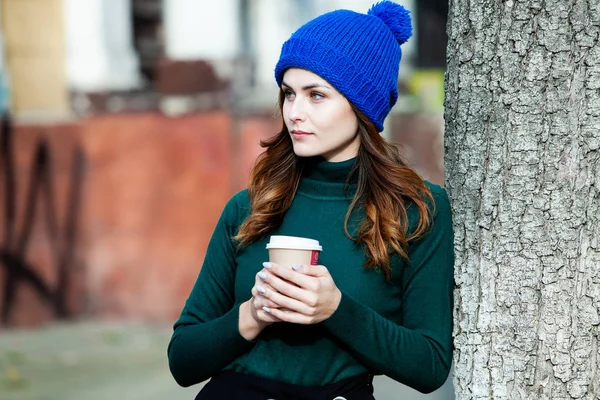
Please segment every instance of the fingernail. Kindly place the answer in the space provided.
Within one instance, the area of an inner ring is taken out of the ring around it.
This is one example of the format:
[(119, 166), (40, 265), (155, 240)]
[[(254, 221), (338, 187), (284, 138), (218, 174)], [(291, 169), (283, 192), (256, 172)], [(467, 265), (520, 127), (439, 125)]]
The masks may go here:
[(262, 307), (263, 311), (264, 311), (268, 313), (269, 313), (271, 312), (270, 308), (269, 308), (265, 306)]
[(302, 266), (297, 264), (293, 264), (292, 267), (292, 269), (298, 272), (300, 272), (302, 270)]
[(264, 294), (266, 291), (263, 287), (257, 286), (256, 289), (259, 293)]
[(258, 273), (259, 278), (263, 279), (264, 280), (266, 279), (267, 275), (265, 273), (261, 272)]
[(272, 264), (269, 262), (264, 262), (263, 265), (264, 268), (268, 269), (272, 268)]

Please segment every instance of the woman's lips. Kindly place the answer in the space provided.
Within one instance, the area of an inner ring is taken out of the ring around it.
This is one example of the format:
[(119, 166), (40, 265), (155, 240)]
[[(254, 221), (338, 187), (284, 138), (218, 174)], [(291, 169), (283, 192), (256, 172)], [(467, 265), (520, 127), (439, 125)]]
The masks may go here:
[(306, 132), (298, 130), (294, 130), (290, 132), (292, 133), (291, 134), (294, 139), (303, 139), (313, 134)]

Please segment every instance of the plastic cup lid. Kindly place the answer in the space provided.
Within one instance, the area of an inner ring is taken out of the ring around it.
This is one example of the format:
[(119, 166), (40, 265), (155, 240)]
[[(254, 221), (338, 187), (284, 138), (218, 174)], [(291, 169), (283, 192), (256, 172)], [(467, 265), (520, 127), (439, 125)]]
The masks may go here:
[(288, 236), (276, 235), (270, 236), (270, 242), (266, 246), (267, 249), (286, 249), (309, 250), (315, 250), (322, 251), (322, 247), (317, 240), (307, 238)]

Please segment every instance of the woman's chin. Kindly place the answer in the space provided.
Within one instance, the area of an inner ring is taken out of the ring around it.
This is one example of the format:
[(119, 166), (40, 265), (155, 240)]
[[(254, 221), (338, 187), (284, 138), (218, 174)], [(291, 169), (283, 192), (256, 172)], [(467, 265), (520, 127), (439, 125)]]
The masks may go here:
[(320, 153), (311, 149), (303, 148), (300, 146), (294, 146), (294, 153), (299, 157), (311, 157), (315, 156), (320, 155)]

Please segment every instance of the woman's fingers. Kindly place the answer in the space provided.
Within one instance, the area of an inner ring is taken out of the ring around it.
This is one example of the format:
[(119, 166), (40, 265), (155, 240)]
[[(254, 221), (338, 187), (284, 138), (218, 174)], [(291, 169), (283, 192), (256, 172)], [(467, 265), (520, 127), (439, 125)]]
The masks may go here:
[(256, 310), (256, 314), (258, 319), (261, 321), (269, 323), (280, 322), (282, 321), (279, 319), (274, 315), (269, 312), (267, 312), (262, 309), (258, 310)]
[(295, 265), (291, 268), (287, 267), (283, 267), (275, 263), (265, 262), (263, 265), (265, 269), (258, 274), (259, 277), (261, 273), (269, 273), (297, 286), (309, 290), (314, 290), (315, 281), (311, 275), (306, 273), (310, 266)]
[(277, 309), (274, 307), (270, 307), (270, 308), (265, 305), (261, 305), (261, 304), (256, 297), (252, 297), (251, 307), (256, 319), (267, 323), (280, 322), (278, 318), (269, 312), (266, 312), (265, 309), (270, 310)]
[[(261, 294), (267, 301), (266, 308), (274, 308), (298, 312), (308, 315), (314, 314), (314, 306), (311, 306), (298, 300), (284, 295), (276, 291), (268, 290)], [(275, 307), (272, 306), (274, 303)]]
[[(314, 293), (287, 280), (280, 275), (275, 275), (276, 270), (260, 271), (256, 276), (263, 282), (257, 286), (261, 287), (268, 284), (272, 289), (273, 292), (277, 292), (289, 298), (297, 300), (310, 306), (315, 304), (316, 300)], [(274, 298), (270, 297), (275, 302), (279, 301)], [(294, 271), (293, 272), (298, 275), (300, 274)], [(307, 277), (311, 280), (315, 278)], [(309, 285), (314, 287), (314, 284)], [(280, 270), (284, 268), (280, 268)]]
[(311, 316), (289, 310), (283, 309), (271, 309), (267, 308), (262, 310), (279, 321), (283, 322), (287, 322), (306, 325), (311, 324), (318, 322), (313, 315)]
[[(342, 296), (326, 266), (294, 266), (292, 270), (273, 263), (264, 263), (265, 270), (258, 273), (257, 278), (264, 283), (258, 284), (263, 296), (280, 306), (273, 309), (267, 305), (262, 309), (284, 321), (303, 324), (310, 324), (322, 321), (330, 317), (338, 307)], [(263, 289), (261, 285), (269, 285), (272, 290)]]
[(277, 303), (270, 300), (264, 295), (268, 292), (271, 293), (275, 291), (269, 284), (257, 278), (259, 282), (256, 283), (251, 292), (253, 297), (259, 301), (260, 305), (261, 306), (257, 308), (261, 308), (264, 306), (271, 307), (275, 307), (279, 308), (281, 305), (277, 304)]
[(341, 294), (326, 267), (321, 265), (317, 266), (295, 266), (291, 269), (286, 267), (282, 267), (274, 263), (263, 263), (264, 268), (256, 276), (256, 283), (253, 289), (253, 295), (257, 300), (254, 306), (279, 320), (301, 324), (312, 324), (320, 322), (330, 317), (337, 308), (341, 299)]
[(266, 306), (266, 307), (273, 308), (279, 308), (282, 306), (281, 305), (274, 302), (259, 292), (256, 292), (256, 287), (254, 290), (253, 288), (253, 293), (255, 308), (257, 309), (261, 309)]

